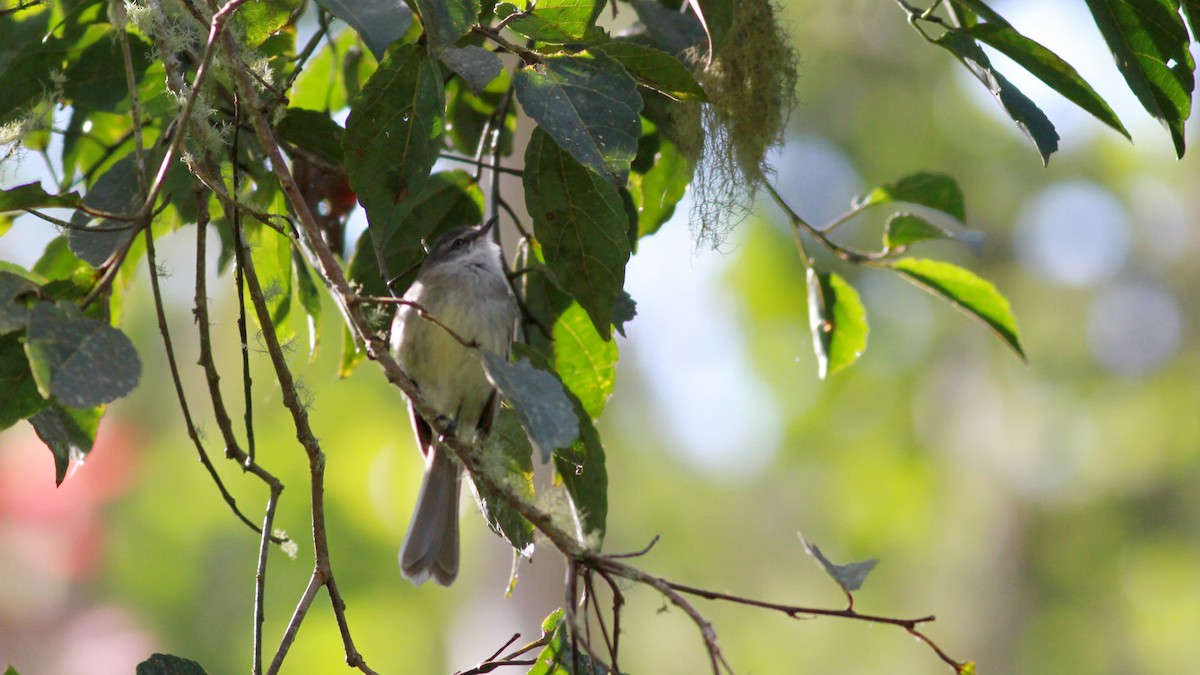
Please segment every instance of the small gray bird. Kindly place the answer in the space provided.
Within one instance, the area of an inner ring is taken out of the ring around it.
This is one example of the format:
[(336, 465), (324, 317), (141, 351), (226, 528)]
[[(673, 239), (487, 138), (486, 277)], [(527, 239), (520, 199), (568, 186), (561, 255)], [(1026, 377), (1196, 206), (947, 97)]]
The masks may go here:
[[(404, 299), (418, 303), (427, 313), (467, 342), (504, 357), (510, 353), (518, 308), (506, 278), (500, 247), (488, 236), (495, 219), (476, 227), (460, 227), (447, 232), (435, 241)], [(478, 352), (463, 345), (440, 325), (419, 315), (419, 310), (403, 304), (398, 308), (391, 330), (391, 348), (404, 372), (415, 382), (424, 401), (452, 423), (455, 436), (463, 443), (471, 443), (489, 433), (498, 407), (497, 393), (485, 376)], [(458, 507), (461, 482), (461, 466), (439, 445), (430, 425), (410, 404), (410, 417), (426, 466), (418, 501), (399, 557), (402, 575), (418, 585), (433, 577), (436, 582), (447, 587), (456, 579), (459, 563)]]

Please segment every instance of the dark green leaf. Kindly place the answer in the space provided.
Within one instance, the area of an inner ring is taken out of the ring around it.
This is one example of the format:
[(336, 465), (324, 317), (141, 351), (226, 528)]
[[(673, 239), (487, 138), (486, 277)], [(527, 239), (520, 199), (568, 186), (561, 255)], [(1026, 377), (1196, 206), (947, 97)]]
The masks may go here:
[(206, 671), (196, 662), (176, 656), (156, 653), (152, 655), (149, 659), (138, 664), (135, 675), (208, 675)]
[[(94, 230), (72, 229), (67, 234), (70, 250), (81, 259), (94, 267), (99, 268), (115, 252), (128, 243), (134, 232), (131, 222), (102, 219), (93, 219), (84, 211), (76, 211), (71, 218), (72, 224), (78, 228), (95, 228)], [(129, 214), (139, 203), (135, 155), (131, 153), (117, 162), (98, 178), (84, 197), (82, 202), (92, 209), (117, 214)]]
[(953, 0), (953, 3), (972, 12), (988, 22), (997, 26), (1008, 26), (1009, 24), (1003, 17), (993, 10), (982, 0)]
[(0, 430), (6, 429), (22, 419), (32, 416), (48, 404), (47, 400), (40, 395), (19, 336), (15, 334), (0, 335)]
[[(401, 43), (390, 49), (382, 63), (355, 100), (344, 137), (344, 147), (350, 184), (367, 213), (372, 240), (378, 247), (394, 234), (412, 211), (416, 196), (421, 193), (441, 148), (444, 101), (441, 72), (437, 61), (429, 57), (423, 47)], [(387, 270), (394, 275), (402, 270)]]
[(627, 291), (622, 290), (618, 295), (613, 314), (613, 326), (622, 337), (625, 337), (624, 324), (633, 320), (636, 316), (636, 302)]
[[(118, 104), (129, 97), (124, 61), (120, 45), (114, 34), (110, 33), (86, 48), (65, 72), (64, 94), (79, 108), (94, 110), (115, 111)], [(136, 35), (128, 34), (131, 61), (135, 82), (140, 81), (150, 62), (149, 55), (154, 50), (150, 44)]]
[[(583, 41), (587, 38), (605, 4), (604, 0), (536, 0), (533, 9), (529, 14), (511, 20), (507, 25), (509, 29), (540, 42), (559, 44)], [(508, 2), (501, 2), (496, 5), (496, 17), (501, 20), (514, 13), (530, 11), (530, 3), (526, 0), (517, 0), (521, 6)]]
[(614, 41), (602, 44), (596, 47), (623, 65), (630, 74), (643, 86), (650, 88), (676, 100), (706, 102), (708, 98), (688, 68), (678, 59), (661, 50), (633, 42)]
[(872, 559), (840, 565), (831, 562), (816, 545), (800, 538), (807, 552), (812, 555), (824, 571), (839, 584), (839, 585), (847, 594), (860, 589), (866, 578), (878, 563), (879, 559)]
[(25, 351), (40, 393), (46, 398), (53, 396), (67, 406), (78, 408), (90, 408), (112, 401), (129, 393), (136, 385), (141, 373), (141, 364), (135, 349), (124, 333), (104, 322), (85, 317), (73, 304), (62, 302), (54, 304), (46, 302), (36, 305), (32, 311), (25, 345)]
[(670, 9), (657, 2), (650, 0), (631, 0), (632, 5), (650, 37), (659, 48), (676, 57), (682, 59), (697, 46), (708, 41), (708, 34), (694, 14)]
[(437, 55), (454, 44), (470, 30), (471, 26), (477, 22), (481, 8), (479, 0), (414, 0), (428, 39), (431, 53)]
[(234, 23), (243, 31), (245, 45), (251, 47), (258, 47), (272, 35), (285, 26), (292, 15), (301, 6), (301, 0), (257, 0), (243, 4), (235, 15)]
[[(412, 210), (404, 220), (382, 237), (381, 246), (384, 263), (394, 280), (393, 287), (399, 293), (409, 286), (416, 275), (418, 265), (425, 255), (421, 241), (432, 242), (441, 233), (462, 225), (475, 225), (483, 220), (483, 193), (469, 173), (462, 171), (449, 171), (432, 174), (411, 206)], [(350, 279), (362, 284), (369, 295), (385, 296), (390, 294), (379, 268), (378, 260), (371, 237), (367, 234), (360, 239), (349, 266)]]
[(351, 26), (360, 36), (377, 60), (382, 61), (389, 46), (405, 34), (412, 22), (412, 11), (405, 3), (394, 0), (316, 0), (317, 4)]
[(447, 48), (442, 54), (440, 58), (445, 65), (462, 77), (473, 93), (478, 94), (500, 75), (503, 70), (503, 63), (496, 54), (486, 49), (473, 45), (468, 45), (460, 48), (456, 47)]
[(1189, 117), (1194, 84), (1194, 62), (1190, 52), (1188, 34), (1179, 10), (1179, 0), (1086, 0), (1093, 17), (1112, 53), (1117, 66), (1130, 88), (1150, 115), (1157, 119), (1170, 132), (1178, 158), (1185, 152), (1184, 122)]
[(560, 285), (584, 307), (600, 334), (606, 339), (610, 338), (615, 303), (624, 283), (625, 267), (630, 255), (628, 219), (616, 186), (577, 163), (540, 130), (535, 130), (526, 151), (524, 181), (527, 210), (533, 219), (536, 237), (542, 246), (547, 265), (555, 274)]
[[(532, 447), (515, 410), (507, 406), (502, 406), (487, 442), (488, 467), (504, 473), (493, 477), (514, 489), (517, 493), (528, 501), (534, 501)], [(471, 482), (476, 501), (491, 529), (511, 544), (517, 552), (527, 557), (532, 556), (534, 543), (534, 528), (530, 523), (490, 490)]]
[(48, 91), (53, 91), (55, 86), (51, 79), (51, 73), (60, 68), (66, 53), (65, 43), (61, 40), (52, 37), (44, 41), (38, 41), (25, 45), (15, 56), (0, 75), (0, 124), (8, 121), (17, 113), (23, 110)]
[(298, 108), (287, 108), (284, 117), (275, 125), (275, 130), (280, 138), (315, 155), (326, 162), (339, 166), (343, 163), (344, 155), (342, 145), (345, 130), (327, 114), (317, 111)]
[(954, 54), (997, 100), (1017, 125), (1034, 143), (1045, 165), (1053, 152), (1057, 151), (1059, 137), (1053, 125), (1041, 110), (1024, 94), (1002, 75), (993, 68), (986, 54), (973, 38), (961, 30), (949, 30), (937, 39), (936, 43)]
[(954, 231), (941, 227), (918, 215), (902, 212), (892, 214), (885, 225), (883, 241), (886, 250), (895, 251), (917, 242), (941, 239), (953, 239), (961, 242), (969, 247), (978, 255), (981, 251), (984, 235), (979, 231), (963, 229)]
[[(464, 154), (472, 155), (478, 151), (484, 129), (496, 129), (488, 124), (506, 96), (511, 84), (511, 78), (507, 70), (502, 70), (499, 76), (477, 95), (461, 78), (454, 78), (446, 87), (447, 106), (446, 111), (447, 134), (454, 148)], [(512, 141), (516, 126), (517, 106), (509, 105), (500, 130), (501, 155), (511, 155), (513, 147)]]
[(855, 198), (853, 205), (856, 210), (879, 204), (895, 202), (906, 202), (928, 207), (942, 212), (962, 222), (966, 219), (965, 206), (963, 194), (954, 178), (946, 174), (923, 172), (919, 172), (904, 176), (895, 182), (878, 187), (866, 194)]
[(25, 329), (28, 325), (30, 310), (25, 301), (26, 298), (35, 298), (39, 290), (38, 284), (23, 276), (6, 271), (0, 271), (0, 336), (11, 332)]
[(1078, 73), (1075, 69), (1055, 54), (1040, 44), (1024, 36), (1011, 27), (984, 23), (966, 29), (970, 35), (1004, 54), (1066, 98), (1129, 139), (1129, 134), (1109, 105)]
[(560, 380), (551, 373), (533, 368), (528, 359), (522, 359), (515, 363), (485, 350), (480, 350), (485, 371), (489, 380), (516, 411), (533, 447), (538, 451), (543, 461), (547, 461), (555, 449), (569, 447), (580, 435), (579, 421)]
[(76, 191), (65, 195), (53, 195), (46, 193), (38, 182), (31, 182), (0, 192), (0, 212), (15, 211), (34, 208), (53, 207), (73, 208), (79, 206), (82, 201)]
[(889, 264), (893, 269), (919, 286), (945, 299), (989, 328), (1024, 361), (1026, 357), (1021, 346), (1016, 322), (1009, 302), (991, 283), (960, 267), (940, 261), (905, 258)]
[(560, 450), (554, 456), (556, 471), (569, 495), (574, 513), (582, 534), (591, 539), (587, 544), (598, 549), (605, 535), (608, 506), (607, 499), (608, 487), (604, 448), (599, 435), (583, 406), (577, 398), (570, 396), (580, 428), (580, 437), (569, 448)]
[(50, 406), (30, 417), (30, 422), (39, 437), (51, 450), (55, 458), (56, 474), (56, 484), (61, 484), (71, 461), (78, 463), (82, 462), (93, 447), (99, 423), (104, 411), (104, 406), (86, 409), (67, 408), (52, 402)]
[(641, 129), (639, 115), (642, 105), (636, 82), (617, 61), (600, 51), (584, 51), (573, 55), (547, 56), (541, 63), (519, 70), (514, 79), (516, 94), (524, 109), (555, 142), (583, 166), (623, 184), (636, 151)]
[(578, 303), (572, 303), (558, 318), (553, 327), (554, 367), (565, 385), (580, 401), (587, 415), (593, 420), (599, 417), (614, 387), (618, 349), (615, 341), (605, 339), (598, 334), (587, 314)]
[(1188, 25), (1191, 30), (1191, 34), (1195, 40), (1200, 34), (1200, 0), (1182, 0), (1181, 5)]
[(866, 348), (868, 328), (865, 310), (856, 290), (839, 275), (832, 273), (821, 273), (810, 267), (807, 274), (809, 321), (818, 363), (818, 375), (822, 379), (837, 373), (853, 364)]

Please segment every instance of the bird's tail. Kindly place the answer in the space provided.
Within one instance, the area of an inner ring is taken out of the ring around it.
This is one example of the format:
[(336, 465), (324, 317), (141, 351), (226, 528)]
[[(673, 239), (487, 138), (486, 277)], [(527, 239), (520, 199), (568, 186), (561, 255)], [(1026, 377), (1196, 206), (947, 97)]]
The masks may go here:
[(430, 449), (430, 459), (423, 479), (417, 503), (399, 558), (403, 576), (419, 586), (431, 577), (438, 583), (447, 587), (456, 579), (459, 563), (459, 545), (458, 518), (461, 472), (456, 462), (448, 456), (444, 450), (435, 447)]

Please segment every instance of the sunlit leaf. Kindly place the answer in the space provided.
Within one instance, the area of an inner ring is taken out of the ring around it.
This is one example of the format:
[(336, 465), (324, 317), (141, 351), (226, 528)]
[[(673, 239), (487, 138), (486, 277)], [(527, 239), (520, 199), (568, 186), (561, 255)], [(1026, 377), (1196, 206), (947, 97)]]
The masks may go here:
[(104, 322), (85, 317), (72, 303), (44, 303), (37, 305), (32, 311), (25, 345), (25, 349), (38, 390), (46, 398), (53, 396), (69, 407), (90, 408), (112, 401), (129, 393), (136, 386), (141, 374), (141, 362), (133, 345), (125, 334)]
[(287, 24), (292, 15), (301, 6), (301, 0), (256, 0), (244, 4), (234, 16), (234, 22), (242, 31), (246, 45), (253, 48), (259, 46)]
[(1085, 0), (1103, 36), (1123, 77), (1146, 111), (1170, 131), (1178, 158), (1185, 152), (1184, 123), (1190, 113), (1195, 65), (1189, 49), (1189, 37), (1183, 20), (1179, 13), (1179, 0)]
[(1011, 25), (1003, 17), (996, 12), (982, 0), (952, 0), (954, 4), (959, 6), (972, 12), (989, 23), (999, 26), (1006, 26)]
[(645, 121), (643, 134), (639, 142), (639, 148), (627, 186), (634, 203), (637, 219), (637, 237), (653, 235), (672, 217), (679, 202), (683, 197), (694, 174), (696, 164), (682, 154), (675, 145), (649, 121)]
[(904, 202), (922, 205), (945, 213), (961, 222), (965, 221), (966, 217), (963, 193), (954, 178), (945, 174), (925, 172), (918, 172), (905, 176), (894, 182), (876, 188), (867, 194), (857, 197), (854, 201), (854, 207), (859, 209), (883, 203)]
[(639, 114), (643, 102), (637, 91), (637, 84), (620, 63), (602, 52), (593, 50), (569, 55), (546, 56), (541, 63), (519, 70), (514, 77), (515, 92), (523, 108), (556, 143), (582, 165), (603, 176), (623, 182), (628, 173), (631, 160), (635, 157), (641, 129)]
[(452, 46), (469, 31), (472, 25), (476, 23), (480, 12), (480, 0), (414, 0), (427, 36), (431, 53), (438, 55), (447, 48)]
[(599, 335), (587, 314), (577, 303), (572, 303), (558, 318), (553, 327), (554, 361), (555, 369), (568, 389), (579, 399), (589, 417), (595, 419), (599, 417), (614, 387), (618, 349), (615, 341), (606, 340)]
[(839, 275), (832, 273), (821, 273), (810, 267), (807, 278), (809, 321), (818, 363), (818, 375), (822, 379), (837, 373), (853, 364), (866, 348), (868, 328), (865, 310), (856, 290)]
[(943, 298), (989, 328), (1024, 361), (1026, 357), (1020, 343), (1017, 325), (1008, 300), (989, 282), (962, 268), (952, 264), (933, 260), (905, 258), (889, 264), (891, 268), (919, 286)]
[(547, 266), (557, 275), (558, 283), (584, 307), (596, 328), (605, 339), (609, 338), (616, 299), (624, 284), (625, 266), (630, 256), (629, 221), (616, 188), (613, 184), (576, 162), (540, 130), (535, 130), (527, 146), (524, 177), (526, 207), (534, 221), (535, 234), (542, 247)]
[[(496, 18), (502, 19), (519, 12), (528, 12), (528, 14), (509, 20), (507, 28), (540, 42), (559, 44), (583, 41), (588, 35), (605, 4), (604, 0), (536, 0), (535, 4), (524, 0), (517, 0), (520, 5), (509, 2), (496, 3)], [(533, 4), (532, 12), (529, 5)]]
[(1021, 34), (1011, 27), (984, 23), (966, 29), (970, 35), (1001, 52), (1069, 100), (1104, 123), (1128, 138), (1129, 134), (1107, 102), (1084, 80), (1074, 68), (1047, 48)]
[(1050, 155), (1058, 149), (1059, 136), (1053, 125), (1037, 105), (1006, 78), (993, 68), (989, 58), (975, 40), (962, 30), (949, 30), (936, 39), (936, 43), (954, 54), (988, 90), (1027, 137), (1033, 141), (1044, 163), (1048, 163)]

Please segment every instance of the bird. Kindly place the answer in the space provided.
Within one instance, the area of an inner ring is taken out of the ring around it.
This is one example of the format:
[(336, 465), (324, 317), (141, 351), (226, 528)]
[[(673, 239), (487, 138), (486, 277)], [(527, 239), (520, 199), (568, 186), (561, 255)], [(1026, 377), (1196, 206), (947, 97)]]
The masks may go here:
[[(480, 225), (454, 228), (441, 235), (429, 249), (411, 286), (403, 295), (392, 324), (390, 346), (400, 366), (416, 386), (421, 399), (441, 418), (439, 426), (449, 429), (460, 443), (471, 445), (487, 437), (500, 405), (497, 392), (485, 375), (478, 348), (507, 358), (510, 353), (519, 309), (506, 275), (502, 250), (489, 234), (497, 221), (493, 218)], [(418, 586), (431, 578), (440, 585), (449, 586), (457, 576), (459, 565), (459, 539), (458, 518), (462, 471), (456, 459), (441, 444), (437, 433), (409, 400), (409, 416), (426, 464), (417, 502), (398, 558), (402, 575)]]

